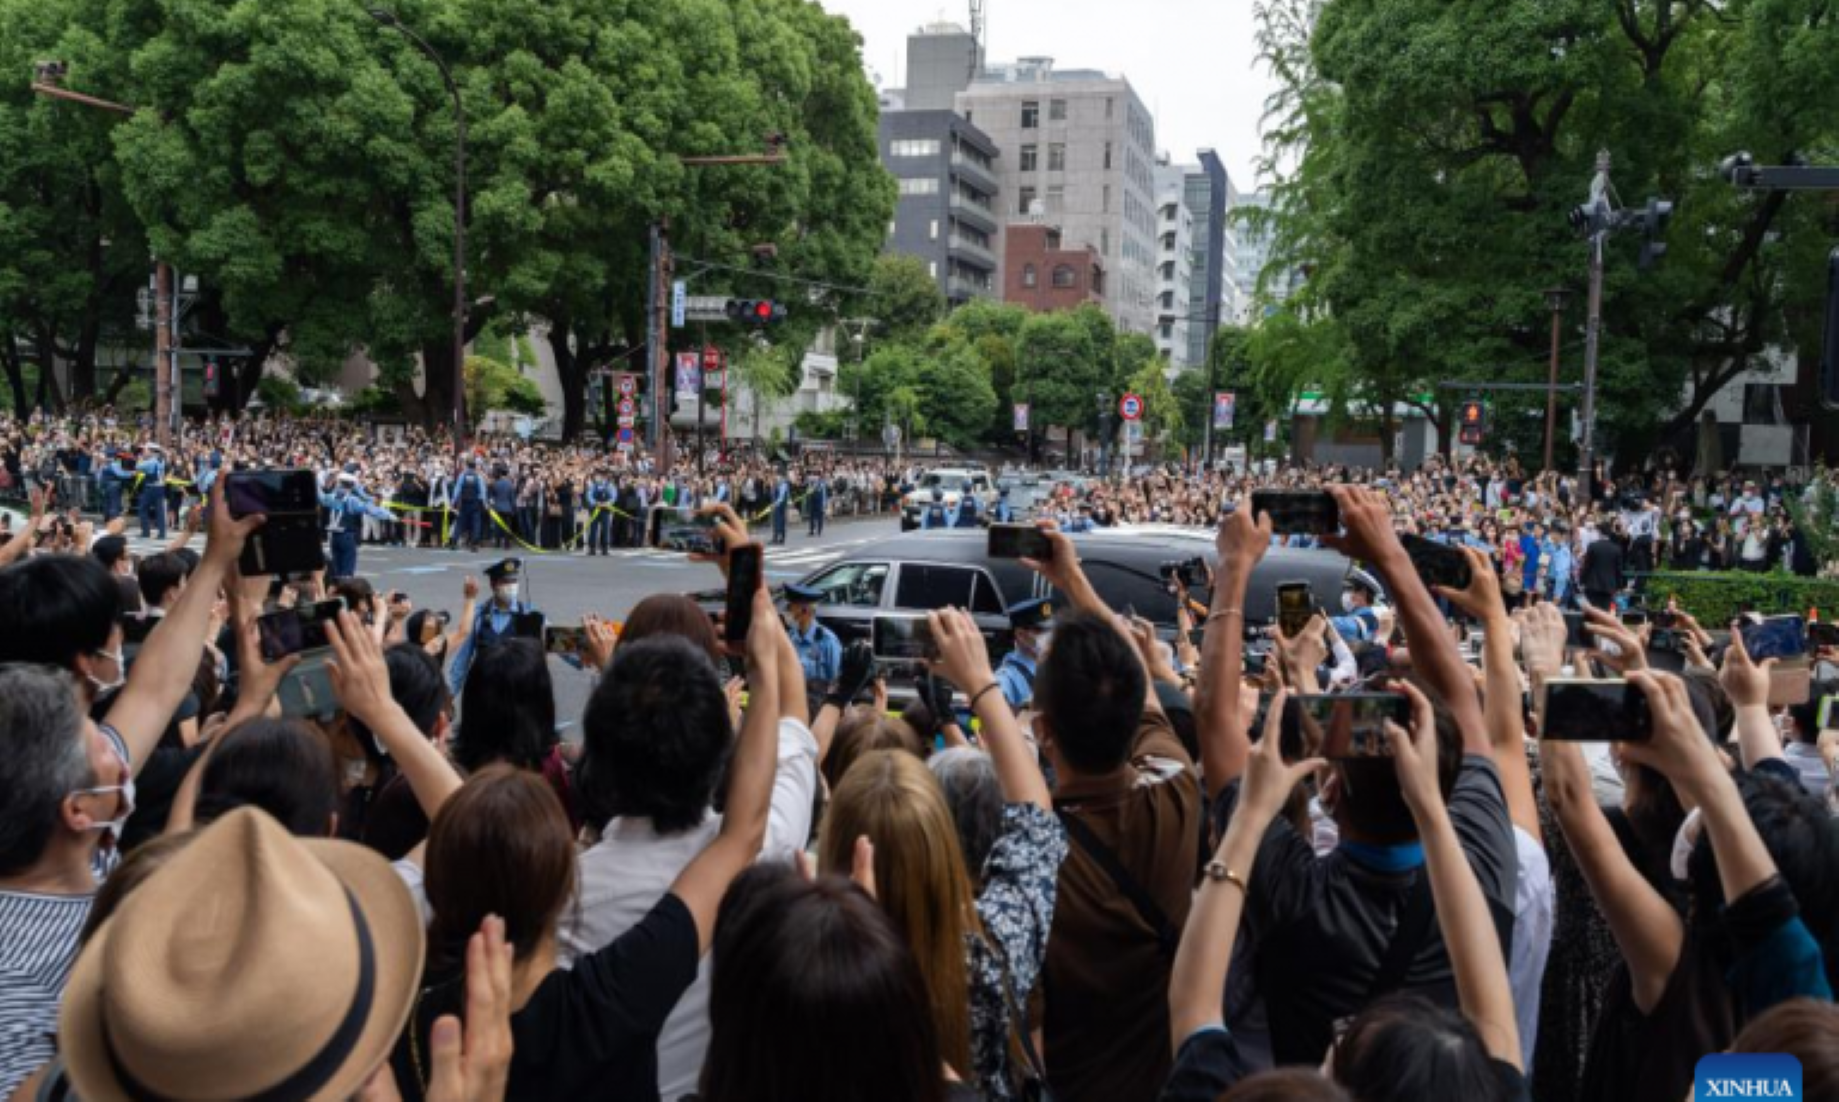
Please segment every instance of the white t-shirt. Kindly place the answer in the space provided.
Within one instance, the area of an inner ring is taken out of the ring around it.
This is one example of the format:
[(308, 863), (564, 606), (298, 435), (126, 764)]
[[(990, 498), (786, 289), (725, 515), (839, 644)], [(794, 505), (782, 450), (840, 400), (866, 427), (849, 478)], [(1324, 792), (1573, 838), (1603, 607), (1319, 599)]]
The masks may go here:
[(1513, 829), (1517, 860), (1513, 927), (1508, 968), (1522, 1051), (1523, 1067), (1532, 1068), (1537, 1035), (1543, 975), (1548, 961), (1554, 926), (1555, 889), (1546, 852), (1526, 831), (1516, 825)]

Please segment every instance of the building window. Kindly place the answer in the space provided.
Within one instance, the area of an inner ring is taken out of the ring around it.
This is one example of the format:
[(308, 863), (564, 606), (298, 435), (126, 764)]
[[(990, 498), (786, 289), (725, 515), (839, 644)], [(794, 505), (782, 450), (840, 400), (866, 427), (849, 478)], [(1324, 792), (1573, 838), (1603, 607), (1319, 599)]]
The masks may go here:
[(930, 221), (929, 226), (929, 239), (933, 241), (938, 240), (940, 227), (939, 221), (935, 219)]
[(1039, 101), (1023, 101), (1021, 105), (1021, 128), (1026, 130), (1039, 128)]
[(1075, 273), (1072, 267), (1063, 264), (1055, 267), (1052, 274), (1052, 284), (1054, 288), (1061, 289), (1075, 288), (1077, 282)]
[(1031, 289), (1036, 288), (1038, 284), (1037, 268), (1034, 264), (1030, 263), (1024, 266), (1022, 274), (1022, 287)]
[(1051, 143), (1049, 147), (1048, 164), (1049, 171), (1062, 172), (1066, 170), (1066, 145), (1062, 143)]
[(899, 191), (901, 195), (915, 196), (939, 194), (939, 183), (938, 178), (904, 178), (899, 180)]
[(1037, 170), (1038, 164), (1038, 146), (1031, 144), (1020, 146), (1019, 157), (1019, 170), (1025, 172), (1032, 172)]
[(1037, 192), (1034, 187), (1020, 187), (1018, 194), (1018, 213), (1025, 215), (1032, 214)]
[(938, 273), (938, 266), (936, 261), (932, 261), (928, 264), (930, 277), (936, 280)]
[(1049, 106), (1049, 121), (1066, 121), (1068, 116), (1067, 107), (1067, 101), (1063, 99), (1051, 99)]
[(1108, 257), (1110, 252), (1110, 248), (1109, 233), (1108, 229), (1101, 229), (1100, 251), (1101, 255)]
[(935, 139), (930, 140), (898, 140), (890, 143), (890, 158), (903, 158), (937, 156), (941, 150), (941, 143)]
[(1112, 196), (1112, 190), (1111, 185), (1107, 184), (1102, 187), (1101, 213), (1107, 213), (1110, 211)]
[(1105, 98), (1105, 117), (1108, 121), (1112, 119), (1114, 115), (1114, 99), (1110, 97)]
[(1111, 142), (1107, 141), (1104, 145), (1103, 158), (1103, 168), (1108, 171), (1111, 170), (1113, 161), (1113, 147)]
[(1047, 187), (1045, 208), (1048, 213), (1059, 214), (1065, 212), (1065, 187), (1057, 185)]

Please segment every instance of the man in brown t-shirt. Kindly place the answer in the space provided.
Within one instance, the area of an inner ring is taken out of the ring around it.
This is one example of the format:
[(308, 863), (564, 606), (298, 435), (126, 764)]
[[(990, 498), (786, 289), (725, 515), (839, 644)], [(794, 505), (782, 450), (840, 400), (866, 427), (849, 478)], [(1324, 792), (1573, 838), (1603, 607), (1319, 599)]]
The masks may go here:
[(1158, 705), (1141, 653), (1082, 575), (1073, 542), (1054, 532), (1054, 558), (1037, 566), (1076, 612), (1059, 615), (1036, 681), (1037, 732), (1058, 779), (1054, 802), (1073, 840), (1061, 872), (1045, 970), (1045, 1062), (1053, 1093), (1064, 1102), (1131, 1102), (1156, 1098), (1170, 1069), (1167, 987), (1175, 944), (1187, 916), (1198, 858), (1203, 803), (1193, 765)]

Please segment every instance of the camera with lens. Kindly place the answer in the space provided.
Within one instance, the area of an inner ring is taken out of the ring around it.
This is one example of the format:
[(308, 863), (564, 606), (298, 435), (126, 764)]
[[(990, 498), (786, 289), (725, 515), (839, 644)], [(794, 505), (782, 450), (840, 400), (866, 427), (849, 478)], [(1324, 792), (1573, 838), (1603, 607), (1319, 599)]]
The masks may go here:
[(1163, 563), (1158, 570), (1159, 576), (1166, 585), (1178, 582), (1183, 586), (1191, 588), (1206, 584), (1206, 567), (1204, 559), (1199, 556), (1185, 560), (1180, 560)]

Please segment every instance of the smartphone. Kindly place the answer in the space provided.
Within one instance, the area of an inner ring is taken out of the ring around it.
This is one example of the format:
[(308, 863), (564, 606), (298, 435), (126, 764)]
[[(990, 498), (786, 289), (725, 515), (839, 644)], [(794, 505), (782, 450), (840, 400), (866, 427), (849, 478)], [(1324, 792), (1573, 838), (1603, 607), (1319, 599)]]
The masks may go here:
[(1266, 513), (1271, 517), (1274, 534), (1330, 535), (1340, 531), (1339, 503), (1326, 491), (1283, 491), (1259, 490), (1252, 493), (1253, 520)]
[(1801, 616), (1789, 615), (1766, 618), (1759, 623), (1743, 625), (1740, 630), (1744, 647), (1753, 662), (1759, 662), (1768, 658), (1786, 659), (1800, 657), (1806, 653), (1806, 626)]
[(728, 553), (729, 573), (724, 623), (724, 637), (727, 642), (737, 644), (745, 642), (751, 627), (755, 593), (761, 584), (763, 565), (763, 548), (756, 544), (747, 544), (733, 549)]
[(1684, 634), (1677, 629), (1656, 627), (1651, 632), (1648, 642), (1648, 650), (1680, 654), (1685, 652)]
[(543, 630), (543, 639), (545, 654), (567, 657), (579, 656), (585, 648), (585, 629), (578, 625), (572, 626), (546, 626)]
[(1410, 718), (1410, 703), (1402, 694), (1388, 693), (1299, 695), (1297, 712), (1305, 748), (1316, 747), (1314, 754), (1333, 760), (1392, 756), (1391, 745), (1384, 726), (1388, 720), (1408, 729)]
[(1807, 625), (1807, 638), (1810, 645), (1817, 647), (1834, 647), (1839, 646), (1839, 623), (1834, 623), (1815, 621)]
[(311, 470), (258, 470), (228, 472), (224, 477), (224, 500), (233, 519), (260, 514), (267, 518), (263, 526), (248, 537), (238, 564), (244, 576), (284, 575), (315, 572), (325, 568), (319, 520), (319, 495), (317, 478)]
[(992, 559), (1031, 559), (1041, 563), (1052, 559), (1052, 544), (1046, 533), (1035, 527), (1026, 525), (994, 524), (989, 527), (987, 556)]
[(1460, 549), (1419, 536), (1407, 533), (1399, 537), (1416, 573), (1429, 588), (1439, 586), (1458, 591), (1466, 590), (1472, 582), (1472, 567), (1468, 558)]
[(1586, 650), (1595, 648), (1595, 638), (1586, 629), (1588, 621), (1586, 615), (1581, 611), (1564, 611), (1562, 615), (1566, 624), (1566, 647), (1570, 649)]
[(512, 637), (539, 640), (544, 638), (546, 618), (542, 613), (533, 611), (513, 614), (509, 633)]
[(1649, 613), (1649, 622), (1656, 631), (1675, 629), (1678, 625), (1678, 616), (1675, 612), (1664, 610)]
[(326, 601), (282, 610), (258, 617), (257, 622), (260, 652), (266, 662), (273, 663), (294, 654), (308, 653), (328, 648), (330, 644), (326, 625), (346, 609), (346, 603), (341, 597)]
[(928, 620), (922, 616), (902, 616), (878, 615), (872, 621), (871, 644), (874, 656), (879, 660), (899, 661), (928, 660), (937, 658), (939, 652)]
[(1545, 702), (1539, 734), (1541, 738), (1559, 741), (1601, 742), (1646, 742), (1652, 738), (1652, 719), (1646, 695), (1639, 687), (1621, 679), (1556, 678), (1544, 682)]
[(1623, 625), (1629, 627), (1639, 627), (1647, 624), (1651, 621), (1648, 612), (1643, 609), (1628, 609), (1621, 614), (1620, 620)]
[(648, 545), (654, 549), (693, 554), (721, 554), (722, 544), (714, 530), (717, 523), (717, 517), (700, 515), (694, 510), (665, 506), (654, 506), (649, 513)]
[(1316, 610), (1311, 585), (1306, 582), (1284, 582), (1277, 585), (1277, 617), (1279, 626), (1286, 637), (1294, 639), (1305, 629)]
[(323, 653), (306, 658), (283, 678), (275, 692), (285, 718), (329, 719), (337, 715), (342, 707), (332, 686), (327, 663), (328, 656)]

